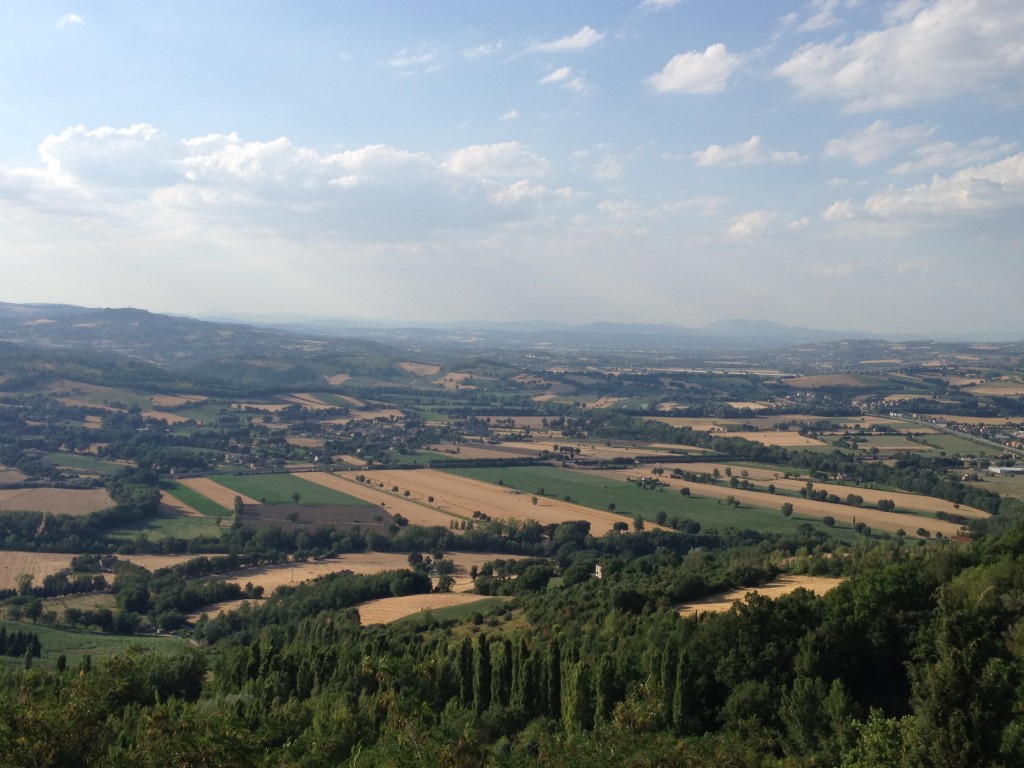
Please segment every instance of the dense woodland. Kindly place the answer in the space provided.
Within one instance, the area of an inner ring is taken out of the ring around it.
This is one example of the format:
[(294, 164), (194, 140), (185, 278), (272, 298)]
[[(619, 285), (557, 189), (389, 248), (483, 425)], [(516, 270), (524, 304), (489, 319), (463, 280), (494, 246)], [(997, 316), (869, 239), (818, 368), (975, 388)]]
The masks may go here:
[[(605, 566), (602, 580), (578, 572), (556, 587), (516, 594), (510, 602), (461, 623), (413, 619), (388, 628), (361, 628), (352, 606), (370, 597), (429, 589), (429, 581), (412, 571), (365, 577), (340, 575), (280, 591), (262, 607), (208, 622), (197, 632), (204, 644), (171, 657), (131, 651), (90, 668), (6, 672), (0, 691), (0, 750), (6, 765), (269, 765), (765, 765), (920, 766), (1019, 765), (1024, 758), (1024, 714), (1021, 710), (1024, 524), (1016, 522), (1003, 533), (973, 543), (910, 549), (888, 544), (847, 553), (849, 580), (821, 598), (802, 590), (776, 600), (758, 598), (720, 615), (679, 616), (674, 602), (732, 569), (765, 567), (782, 553), (776, 543), (633, 555), (581, 549), (572, 563), (599, 557)], [(823, 561), (803, 548), (797, 554), (806, 564)]]

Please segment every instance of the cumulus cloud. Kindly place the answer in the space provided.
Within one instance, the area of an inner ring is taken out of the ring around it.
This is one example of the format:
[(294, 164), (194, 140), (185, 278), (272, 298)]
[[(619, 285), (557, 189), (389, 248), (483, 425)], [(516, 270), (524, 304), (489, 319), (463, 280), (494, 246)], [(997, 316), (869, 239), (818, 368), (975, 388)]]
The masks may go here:
[(528, 50), (532, 52), (549, 53), (575, 52), (584, 50), (602, 41), (607, 36), (603, 33), (599, 32), (588, 26), (584, 26), (577, 33), (551, 41), (538, 43), (530, 46)]
[(80, 15), (73, 13), (69, 13), (62, 16), (58, 21), (58, 27), (64, 27), (70, 25), (79, 25), (84, 24), (84, 20)]
[(908, 146), (919, 144), (929, 138), (936, 131), (933, 127), (922, 125), (915, 125), (896, 127), (884, 120), (876, 120), (867, 128), (849, 133), (846, 137), (831, 140), (827, 143), (823, 153), (825, 157), (847, 157), (858, 165), (866, 165), (886, 158)]
[(449, 154), (443, 166), (451, 173), (458, 176), (487, 177), (514, 177), (518, 178), (543, 176), (550, 169), (550, 163), (546, 160), (522, 147), (518, 142), (506, 142), (497, 144), (470, 146)]
[(720, 42), (708, 47), (704, 52), (694, 51), (673, 56), (661, 71), (647, 79), (657, 92), (669, 92), (678, 91), (697, 94), (711, 94), (723, 91), (729, 80), (743, 62), (742, 56), (729, 53), (725, 45)]
[(1019, 92), (1024, 82), (1024, 5), (1016, 0), (937, 0), (927, 3), (914, 2), (898, 4), (886, 17), (889, 27), (860, 35), (851, 41), (838, 40), (805, 46), (777, 68), (775, 73), (789, 81), (801, 96), (835, 98), (845, 102), (849, 111), (892, 109), (948, 97), (960, 93), (1008, 88)]
[(936, 176), (928, 183), (901, 189), (894, 188), (872, 195), (861, 206), (848, 200), (833, 204), (825, 213), (825, 219), (833, 222), (854, 221), (943, 221), (953, 218), (973, 217), (993, 212), (1024, 211), (1024, 152), (986, 165), (964, 169), (946, 177)]
[(503, 121), (508, 121), (517, 119), (519, 116), (519, 112), (515, 109), (511, 109), (502, 114), (500, 118)]
[(723, 146), (715, 144), (709, 146), (704, 150), (693, 152), (690, 157), (700, 166), (724, 166), (731, 167), (772, 163), (793, 163), (803, 161), (806, 157), (797, 151), (766, 151), (762, 146), (762, 140), (760, 136), (754, 135), (748, 141), (737, 144)]
[(549, 171), (549, 162), (515, 142), (464, 147), (442, 158), (381, 144), (325, 154), (282, 137), (271, 141), (245, 141), (233, 133), (177, 139), (148, 124), (123, 128), (70, 128), (41, 142), (39, 168), (0, 168), (0, 221), (33, 220), (37, 232), (73, 227), (84, 238), (86, 221), (96, 237), (151, 238), (169, 232), (226, 233), (229, 240), (261, 233), (287, 241), (318, 242), (412, 242), (436, 232), (471, 232), (537, 217), (547, 207), (572, 198), (572, 188), (550, 188), (533, 181)]
[(731, 238), (741, 238), (761, 236), (769, 232), (772, 224), (778, 216), (777, 212), (762, 210), (754, 210), (734, 218), (726, 234)]

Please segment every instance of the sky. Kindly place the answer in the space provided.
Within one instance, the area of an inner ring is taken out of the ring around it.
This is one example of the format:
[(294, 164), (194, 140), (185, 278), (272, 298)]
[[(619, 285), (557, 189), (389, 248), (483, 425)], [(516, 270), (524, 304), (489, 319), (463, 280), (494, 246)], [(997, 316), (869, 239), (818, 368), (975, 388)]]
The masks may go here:
[(131, 307), (189, 315), (361, 317), (412, 323), (536, 320), (666, 323), (692, 327), (738, 317), (831, 330), (1024, 338), (1024, 7), (1020, 0), (809, 0), (642, 0), (607, 2), (378, 0), (374, 2), (2, 0), (0, 21), (0, 301)]

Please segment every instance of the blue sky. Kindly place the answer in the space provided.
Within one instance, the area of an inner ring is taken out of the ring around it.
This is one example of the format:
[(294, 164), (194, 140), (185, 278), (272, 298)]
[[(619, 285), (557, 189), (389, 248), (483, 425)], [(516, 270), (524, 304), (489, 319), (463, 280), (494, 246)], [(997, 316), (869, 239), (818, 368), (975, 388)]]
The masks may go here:
[(694, 326), (737, 316), (829, 329), (930, 334), (961, 332), (1024, 338), (1024, 5), (1017, 0), (816, 0), (783, 4), (758, 0), (646, 0), (566, 4), (543, 2), (36, 2), (0, 3), (0, 248), (5, 274), (0, 300), (136, 307), (189, 314), (294, 314), (383, 318), (402, 321), (523, 320), (654, 322)]

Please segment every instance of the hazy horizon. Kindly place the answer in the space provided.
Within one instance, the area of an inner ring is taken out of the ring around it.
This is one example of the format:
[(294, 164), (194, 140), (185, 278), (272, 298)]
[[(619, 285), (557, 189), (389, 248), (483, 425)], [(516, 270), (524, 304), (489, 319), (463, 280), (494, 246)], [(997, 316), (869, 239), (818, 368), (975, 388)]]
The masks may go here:
[(1010, 0), (819, 0), (787, 5), (787, 14), (750, 0), (725, 6), (708, 0), (641, 0), (568, 7), (547, 4), (385, 3), (357, 7), (194, 2), (133, 4), (123, 0), (103, 5), (13, 2), (2, 9), (0, 96), (0, 224), (5, 270), (4, 301), (138, 308), (194, 316), (389, 317), (400, 323), (553, 321), (577, 326), (596, 322), (664, 324), (695, 328), (736, 317), (797, 327), (883, 334), (1012, 338), (1023, 327), (1024, 249), (1024, 72), (1017, 53), (1024, 31), (1024, 6)]

